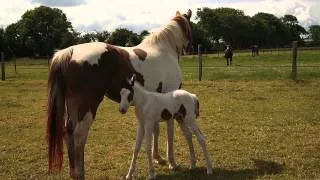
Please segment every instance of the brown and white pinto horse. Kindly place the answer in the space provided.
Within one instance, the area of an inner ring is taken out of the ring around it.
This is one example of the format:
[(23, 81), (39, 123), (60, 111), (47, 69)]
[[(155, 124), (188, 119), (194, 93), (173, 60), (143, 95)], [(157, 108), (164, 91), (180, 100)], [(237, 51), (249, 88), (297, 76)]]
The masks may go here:
[[(49, 169), (50, 173), (54, 169), (60, 170), (62, 168), (63, 156), (63, 140), (65, 141), (68, 151), (70, 172), (70, 176), (75, 179), (84, 179), (84, 149), (89, 129), (95, 118), (97, 109), (99, 105), (105, 96), (116, 102), (120, 102), (120, 90), (127, 85), (126, 80), (131, 77), (134, 73), (137, 74), (137, 79), (148, 91), (168, 92), (180, 88), (182, 80), (182, 73), (178, 63), (178, 58), (183, 48), (187, 46), (191, 40), (191, 29), (190, 18), (192, 14), (191, 9), (187, 13), (182, 15), (178, 11), (174, 18), (158, 32), (149, 35), (138, 45), (134, 47), (120, 47), (100, 42), (95, 42), (76, 45), (67, 48), (56, 52), (53, 58), (49, 74), (48, 85), (48, 108), (47, 133), (49, 160)], [(173, 168), (177, 166), (174, 159), (173, 148), (173, 120), (167, 122), (167, 131), (168, 135), (167, 150), (167, 154), (169, 166)], [(161, 158), (158, 153), (158, 147), (159, 125), (157, 125), (154, 131), (153, 159), (160, 161)]]

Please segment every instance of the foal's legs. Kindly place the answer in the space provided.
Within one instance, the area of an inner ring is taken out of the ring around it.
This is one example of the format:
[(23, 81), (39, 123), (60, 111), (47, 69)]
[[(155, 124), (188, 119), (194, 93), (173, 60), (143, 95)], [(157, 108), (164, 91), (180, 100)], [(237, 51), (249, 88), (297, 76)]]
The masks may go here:
[(148, 161), (149, 171), (149, 179), (155, 179), (156, 176), (153, 164), (152, 157), (151, 147), (152, 143), (152, 130), (153, 132), (155, 122), (152, 122), (152, 120), (148, 120), (147, 118), (147, 122), (145, 122), (144, 130), (145, 144)]
[(136, 140), (135, 147), (132, 158), (131, 164), (127, 175), (126, 174), (126, 179), (131, 179), (133, 174), (135, 170), (136, 164), (136, 160), (138, 156), (138, 154), (140, 150), (144, 134), (144, 129), (140, 122), (139, 123), (137, 130)]
[(153, 140), (152, 155), (155, 163), (162, 164), (164, 164), (165, 161), (163, 160), (159, 154), (159, 145), (158, 147), (159, 141), (159, 136), (160, 132), (159, 123), (156, 123), (153, 131)]
[(175, 161), (174, 154), (173, 146), (174, 130), (174, 121), (175, 120), (171, 119), (167, 121), (166, 120), (167, 126), (167, 156), (169, 163), (169, 167), (170, 169), (174, 169), (178, 167)]
[(203, 151), (207, 165), (207, 175), (212, 174), (212, 163), (209, 157), (206, 145), (205, 139), (203, 135), (197, 125), (195, 121), (195, 118), (190, 117), (186, 117), (185, 121), (192, 129), (197, 137), (197, 139)]
[(182, 121), (178, 120), (178, 122), (183, 133), (187, 141), (189, 147), (190, 157), (190, 164), (191, 162), (190, 168), (192, 169), (196, 167), (196, 158), (193, 144), (192, 139), (192, 135), (185, 123)]

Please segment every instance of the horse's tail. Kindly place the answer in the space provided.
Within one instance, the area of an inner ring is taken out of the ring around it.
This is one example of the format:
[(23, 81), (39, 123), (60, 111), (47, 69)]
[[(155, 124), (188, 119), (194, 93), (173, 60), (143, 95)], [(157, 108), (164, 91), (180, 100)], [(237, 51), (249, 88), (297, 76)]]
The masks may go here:
[(47, 113), (47, 134), (48, 150), (49, 168), (49, 172), (51, 172), (53, 168), (61, 171), (63, 160), (63, 131), (64, 125), (65, 103), (65, 81), (63, 75), (64, 70), (66, 69), (72, 56), (72, 49), (68, 48), (57, 52), (53, 57), (49, 73), (48, 84), (48, 90)]

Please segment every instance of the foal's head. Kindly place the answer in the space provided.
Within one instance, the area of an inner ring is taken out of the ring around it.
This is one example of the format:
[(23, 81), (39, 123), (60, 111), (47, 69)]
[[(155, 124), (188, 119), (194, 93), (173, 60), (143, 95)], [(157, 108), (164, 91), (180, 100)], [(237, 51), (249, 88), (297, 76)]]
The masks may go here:
[(125, 114), (128, 110), (130, 106), (131, 104), (132, 106), (134, 92), (133, 89), (134, 83), (136, 79), (135, 73), (131, 79), (126, 81), (126, 85), (120, 91), (120, 96), (121, 98), (119, 110), (122, 114)]

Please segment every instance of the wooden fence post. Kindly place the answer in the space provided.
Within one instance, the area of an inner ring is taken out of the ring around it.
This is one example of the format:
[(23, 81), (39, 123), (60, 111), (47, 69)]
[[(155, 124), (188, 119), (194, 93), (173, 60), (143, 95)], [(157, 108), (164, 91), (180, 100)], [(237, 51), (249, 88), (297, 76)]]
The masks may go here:
[(292, 79), (295, 80), (297, 79), (297, 41), (293, 41), (292, 44)]
[(198, 67), (199, 77), (198, 75), (199, 81), (201, 81), (202, 77), (202, 55), (201, 48), (201, 44), (198, 44)]
[(4, 56), (4, 52), (1, 52), (1, 65), (2, 77), (2, 81), (6, 80), (5, 79), (5, 67)]
[(16, 60), (15, 56), (11, 57), (13, 58), (14, 64), (15, 73), (17, 73), (16, 66)]

